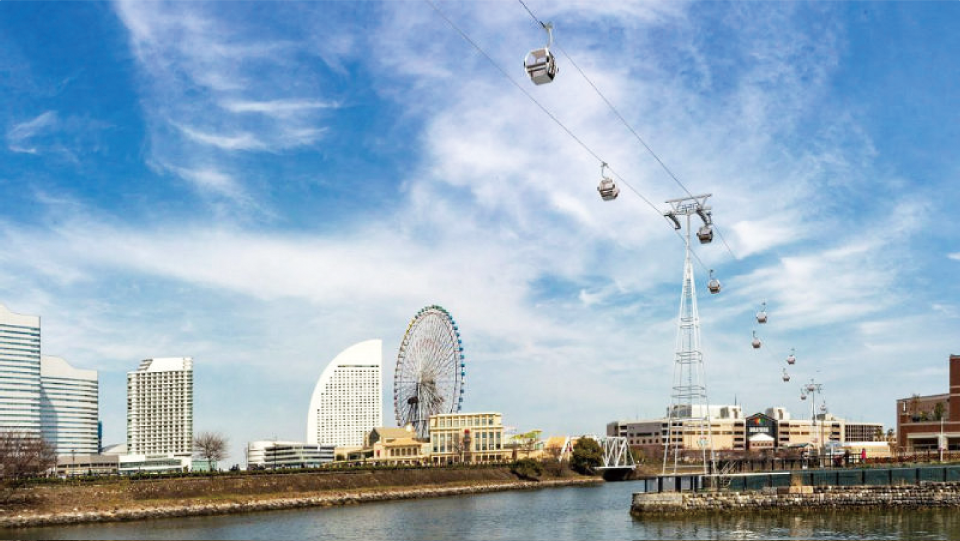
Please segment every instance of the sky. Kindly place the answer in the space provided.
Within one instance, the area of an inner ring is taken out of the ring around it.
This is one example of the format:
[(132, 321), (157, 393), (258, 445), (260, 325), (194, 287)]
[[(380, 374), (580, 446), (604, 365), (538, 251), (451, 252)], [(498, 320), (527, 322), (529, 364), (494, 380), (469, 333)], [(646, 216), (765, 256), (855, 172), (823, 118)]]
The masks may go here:
[[(125, 441), (125, 375), (147, 357), (192, 356), (195, 362), (195, 430), (221, 431), (231, 439), (231, 462), (242, 463), (246, 441), (271, 438), (303, 440), (310, 394), (325, 365), (352, 344), (375, 337), (384, 340), (384, 420), (393, 423), (392, 382), (398, 348), (409, 320), (425, 305), (443, 305), (458, 322), (467, 360), (465, 411), (502, 411), (507, 426), (553, 434), (603, 433), (609, 421), (661, 416), (670, 400), (684, 245), (661, 215), (667, 199), (709, 192), (719, 241), (693, 247), (706, 381), (711, 404), (740, 403), (748, 414), (777, 405), (808, 419), (810, 402), (800, 402), (800, 384), (815, 378), (831, 413), (843, 418), (893, 425), (896, 398), (946, 392), (948, 355), (960, 353), (960, 249), (956, 223), (960, 169), (960, 2), (525, 2), (539, 20), (552, 22), (560, 73), (552, 84), (535, 86), (521, 68), (526, 52), (546, 45), (546, 34), (519, 2), (392, 1), (382, 2), (0, 2), (0, 301), (12, 311), (42, 316), (43, 352), (98, 372), (105, 444)], [(602, 159), (622, 178), (620, 198), (605, 203), (596, 193)], [(706, 292), (707, 268), (724, 284), (718, 296)], [(787, 384), (780, 377), (792, 347), (798, 360)], [(753, 316), (765, 300), (770, 322), (760, 327)], [(765, 346), (751, 349), (753, 330)], [(466, 42), (445, 16), (484, 52)]]

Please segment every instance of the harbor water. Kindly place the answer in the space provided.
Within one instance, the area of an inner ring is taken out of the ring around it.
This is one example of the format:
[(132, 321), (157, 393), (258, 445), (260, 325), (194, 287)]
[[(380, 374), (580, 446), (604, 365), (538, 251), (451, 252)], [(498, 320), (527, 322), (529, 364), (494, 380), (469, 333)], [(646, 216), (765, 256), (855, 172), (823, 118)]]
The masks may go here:
[(895, 509), (808, 513), (787, 511), (744, 514), (704, 515), (636, 520), (629, 515), (631, 495), (639, 489), (639, 482), (602, 483), (601, 485), (504, 492), (442, 498), (372, 503), (342, 507), (302, 509), (222, 516), (160, 519), (146, 521), (0, 530), (2, 539), (42, 539), (333, 540), (496, 540), (677, 539), (960, 539), (960, 513), (953, 509), (899, 510)]

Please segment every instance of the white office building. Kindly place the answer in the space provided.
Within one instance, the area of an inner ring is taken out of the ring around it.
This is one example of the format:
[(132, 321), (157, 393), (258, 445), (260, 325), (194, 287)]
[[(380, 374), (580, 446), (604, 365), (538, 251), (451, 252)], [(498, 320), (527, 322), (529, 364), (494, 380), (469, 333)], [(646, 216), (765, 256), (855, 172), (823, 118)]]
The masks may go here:
[(189, 457), (192, 452), (193, 424), (193, 361), (191, 357), (149, 359), (142, 361), (138, 369), (127, 373), (127, 453), (133, 455), (172, 455)]
[(341, 447), (359, 447), (363, 445), (364, 435), (375, 427), (382, 426), (381, 386), (382, 340), (368, 340), (354, 345), (343, 351), (325, 368), (316, 385), (310, 403), (307, 421), (307, 443), (330, 445)]
[(30, 435), (41, 436), (40, 398), (41, 378), (40, 348), (41, 344), (40, 320), (38, 316), (15, 314), (0, 303), (0, 430), (15, 431)]
[(53, 446), (57, 455), (92, 455), (99, 453), (98, 422), (98, 375), (96, 370), (82, 370), (72, 367), (62, 358), (43, 355), (41, 359), (41, 381), (40, 404), (42, 437)]
[(266, 440), (248, 442), (246, 459), (248, 469), (270, 469), (319, 467), (322, 463), (333, 462), (335, 446), (330, 445), (324, 445), (290, 441)]

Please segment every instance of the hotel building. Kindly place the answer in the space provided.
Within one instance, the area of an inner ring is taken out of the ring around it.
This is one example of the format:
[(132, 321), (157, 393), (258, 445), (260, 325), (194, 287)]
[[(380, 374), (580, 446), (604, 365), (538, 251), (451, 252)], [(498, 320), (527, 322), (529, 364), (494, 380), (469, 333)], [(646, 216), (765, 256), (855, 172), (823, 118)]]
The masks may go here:
[(60, 357), (41, 356), (41, 329), (39, 316), (15, 314), (0, 303), (0, 430), (13, 431), (26, 435), (44, 438), (58, 455), (98, 453), (99, 449), (98, 426), (98, 377), (96, 371), (75, 369)]
[(40, 402), (42, 437), (53, 446), (57, 455), (93, 455), (99, 453), (98, 420), (98, 375), (96, 370), (82, 370), (72, 367), (62, 358), (50, 356), (41, 356), (41, 383)]
[(192, 454), (193, 424), (193, 358), (180, 358), (160, 358), (143, 360), (136, 371), (127, 373), (127, 452), (131, 455), (170, 455), (188, 457)]
[(40, 411), (41, 369), (40, 357), (41, 345), (40, 318), (36, 316), (15, 314), (0, 303), (0, 430), (11, 430), (34, 436), (41, 436), (41, 415)]
[(383, 425), (381, 387), (382, 340), (368, 340), (349, 347), (334, 358), (323, 371), (314, 389), (308, 409), (306, 443), (338, 446), (360, 448), (364, 442), (364, 435), (372, 429)]

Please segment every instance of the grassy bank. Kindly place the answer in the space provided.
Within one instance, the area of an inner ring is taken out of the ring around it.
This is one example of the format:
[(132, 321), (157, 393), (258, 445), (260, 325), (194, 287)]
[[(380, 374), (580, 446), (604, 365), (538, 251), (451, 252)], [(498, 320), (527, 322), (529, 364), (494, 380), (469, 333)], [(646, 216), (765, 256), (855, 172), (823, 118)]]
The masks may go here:
[(0, 527), (121, 520), (137, 520), (158, 517), (205, 515), (300, 507), (341, 505), (371, 501), (434, 497), (492, 491), (599, 482), (598, 478), (580, 476), (568, 471), (556, 475), (544, 474), (539, 481), (522, 480), (505, 467), (483, 468), (441, 468), (321, 472), (267, 475), (220, 475), (204, 477), (132, 480), (115, 478), (72, 484), (62, 483), (30, 486), (14, 492), (0, 510)]

